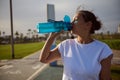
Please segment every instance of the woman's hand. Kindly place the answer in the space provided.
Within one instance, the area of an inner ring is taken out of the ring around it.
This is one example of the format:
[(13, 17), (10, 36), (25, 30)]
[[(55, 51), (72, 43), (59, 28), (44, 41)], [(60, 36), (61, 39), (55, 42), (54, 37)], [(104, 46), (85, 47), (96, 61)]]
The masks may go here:
[(53, 32), (55, 33), (50, 33), (49, 38), (56, 38), (58, 36), (62, 33), (64, 32), (62, 31), (60, 32), (55, 32), (57, 33)]

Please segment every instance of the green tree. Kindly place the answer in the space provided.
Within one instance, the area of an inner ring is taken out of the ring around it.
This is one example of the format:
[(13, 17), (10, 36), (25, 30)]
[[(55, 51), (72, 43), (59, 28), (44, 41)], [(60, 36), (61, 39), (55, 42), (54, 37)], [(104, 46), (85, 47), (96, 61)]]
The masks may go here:
[(23, 33), (20, 33), (20, 42), (23, 42), (24, 37)]
[(15, 33), (16, 38), (19, 38), (19, 32), (17, 30)]
[(37, 31), (35, 30), (33, 30), (33, 34), (35, 37), (36, 39), (37, 37)]
[(3, 30), (3, 35), (5, 38), (5, 32)]
[(32, 29), (28, 29), (28, 36), (30, 39), (31, 30)]
[(1, 35), (1, 30), (0, 32), (0, 37)]

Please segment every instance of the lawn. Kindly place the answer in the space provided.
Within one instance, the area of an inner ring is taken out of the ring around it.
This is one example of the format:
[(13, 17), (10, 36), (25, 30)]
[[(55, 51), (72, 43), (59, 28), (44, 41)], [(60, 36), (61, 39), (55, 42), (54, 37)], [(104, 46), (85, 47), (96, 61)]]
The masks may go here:
[[(45, 42), (40, 42), (38, 43), (31, 43), (19, 44), (15, 44), (14, 47), (14, 51), (16, 52), (14, 52), (16, 60), (17, 59), (22, 58), (37, 51), (41, 49), (44, 43)], [(11, 50), (11, 45), (0, 45), (0, 60), (3, 59), (11, 59), (11, 53), (12, 55)]]
[[(28, 55), (37, 51), (41, 49), (44, 44), (44, 42), (37, 42), (35, 43), (30, 43), (20, 44), (16, 44), (14, 45), (15, 57), (17, 59), (22, 58)], [(11, 51), (11, 45), (0, 45), (0, 60), (5, 59), (11, 59), (11, 54), (12, 56)], [(113, 40), (115, 39), (111, 40), (101, 40), (106, 43), (113, 49), (115, 49), (120, 50), (120, 46), (119, 43), (120, 45), (120, 40), (115, 40), (117, 39)], [(58, 41), (57, 42), (58, 44)]]
[(109, 40), (100, 40), (102, 41), (109, 45), (110, 47), (110, 48), (118, 50), (120, 50), (120, 39), (111, 39)]

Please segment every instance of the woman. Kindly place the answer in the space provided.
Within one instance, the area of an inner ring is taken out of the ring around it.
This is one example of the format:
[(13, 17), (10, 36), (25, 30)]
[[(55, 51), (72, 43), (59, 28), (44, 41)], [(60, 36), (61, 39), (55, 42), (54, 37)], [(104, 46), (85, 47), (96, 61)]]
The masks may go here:
[(55, 49), (51, 50), (50, 51), (50, 46), (51, 46), (54, 40), (60, 33), (52, 33), (47, 40), (41, 52), (40, 57), (40, 61), (44, 63), (49, 63), (60, 58), (62, 59), (64, 67), (63, 78), (62, 80), (111, 80), (110, 73), (110, 69), (112, 56), (112, 52), (110, 48), (104, 43), (94, 39), (90, 36), (96, 31), (94, 30), (99, 30), (101, 27), (101, 23), (93, 13), (89, 11), (83, 10), (81, 10), (76, 13), (73, 19), (72, 25), (73, 23), (72, 33), (76, 34), (77, 36), (77, 38), (73, 39), (68, 39), (60, 43)]

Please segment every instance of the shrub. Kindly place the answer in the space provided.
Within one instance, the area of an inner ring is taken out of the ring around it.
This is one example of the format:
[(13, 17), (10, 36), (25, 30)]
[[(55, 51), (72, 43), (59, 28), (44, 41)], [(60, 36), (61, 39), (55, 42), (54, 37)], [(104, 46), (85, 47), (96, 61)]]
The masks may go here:
[(101, 40), (110, 46), (110, 48), (118, 50), (120, 50), (120, 39), (113, 39), (109, 40)]

